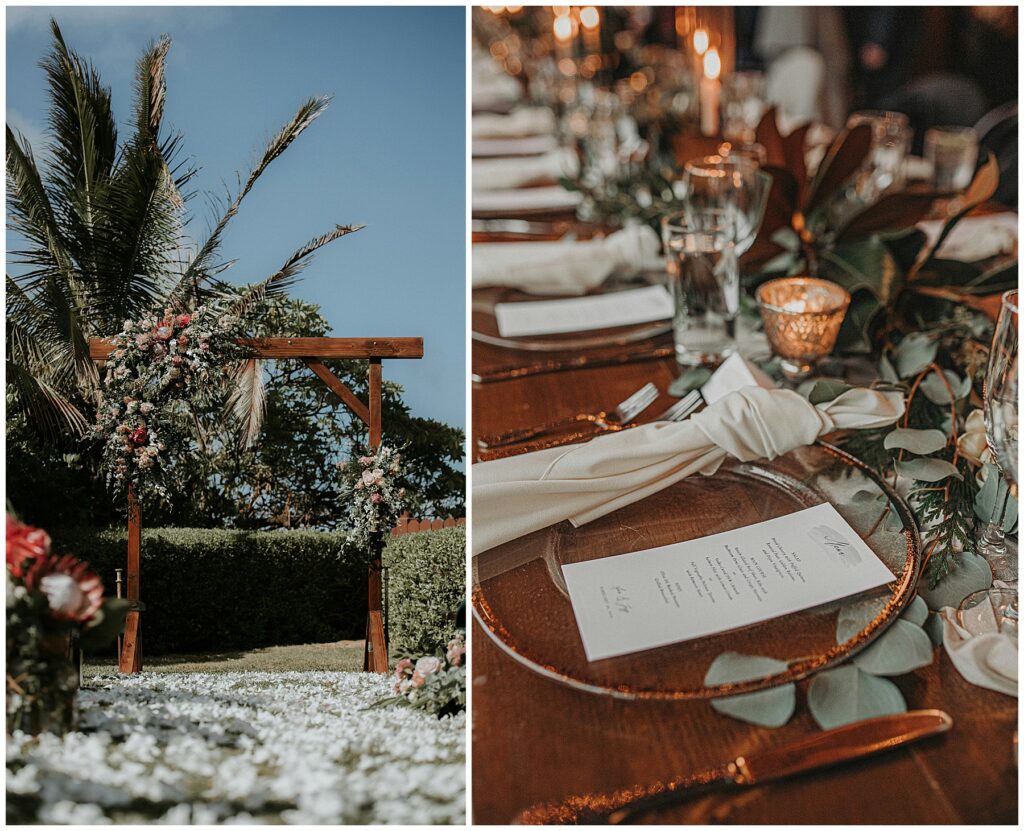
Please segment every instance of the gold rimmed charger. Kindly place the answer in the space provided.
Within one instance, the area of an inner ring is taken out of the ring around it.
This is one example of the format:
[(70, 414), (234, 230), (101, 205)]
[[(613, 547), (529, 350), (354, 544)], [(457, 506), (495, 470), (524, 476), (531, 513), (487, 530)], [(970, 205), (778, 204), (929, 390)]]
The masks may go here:
[[(912, 515), (901, 498), (861, 462), (832, 445), (821, 443), (798, 449), (770, 463), (728, 463), (712, 477), (692, 476), (646, 499), (580, 527), (560, 523), (478, 555), (474, 562), (473, 609), (485, 632), (514, 660), (551, 680), (593, 693), (625, 699), (705, 699), (750, 692), (796, 681), (847, 660), (875, 640), (911, 601), (920, 571), (919, 536)], [(696, 539), (798, 511), (830, 501), (897, 578), (891, 584), (847, 598), (731, 631), (592, 663), (586, 658), (561, 571), (563, 565)], [(703, 682), (709, 665), (724, 651), (770, 657), (785, 661), (787, 669), (774, 675), (740, 683), (708, 685)], [(836, 626), (840, 608), (855, 601), (876, 610), (867, 623), (845, 643), (836, 643)]]

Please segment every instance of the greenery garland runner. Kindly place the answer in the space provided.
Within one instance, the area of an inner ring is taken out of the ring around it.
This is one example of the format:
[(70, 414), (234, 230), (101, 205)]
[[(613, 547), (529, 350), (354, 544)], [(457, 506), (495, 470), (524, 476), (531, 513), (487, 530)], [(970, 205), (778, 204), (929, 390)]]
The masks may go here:
[(373, 549), (373, 543), (395, 526), (405, 503), (405, 490), (402, 484), (401, 454), (397, 448), (383, 442), (376, 450), (363, 450), (340, 467), (348, 488), (347, 495), (351, 502), (352, 525), (349, 537), (360, 547), (368, 551)]
[(102, 443), (102, 467), (107, 485), (118, 498), (124, 498), (130, 484), (142, 502), (170, 503), (171, 497), (168, 475), (174, 464), (193, 451), (188, 420), (222, 410), (228, 395), (228, 380), (234, 367), (247, 356), (238, 340), (243, 334), (243, 319), (217, 303), (176, 314), (171, 308), (136, 321), (127, 320), (114, 339), (103, 377), (104, 386), (96, 420), (86, 438)]

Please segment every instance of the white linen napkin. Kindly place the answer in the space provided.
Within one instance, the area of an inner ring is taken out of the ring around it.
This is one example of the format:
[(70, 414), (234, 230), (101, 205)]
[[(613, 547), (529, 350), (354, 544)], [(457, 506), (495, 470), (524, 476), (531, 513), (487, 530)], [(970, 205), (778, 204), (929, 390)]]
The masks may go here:
[(472, 191), (472, 210), (474, 214), (505, 215), (514, 215), (521, 212), (570, 210), (576, 208), (582, 200), (582, 194), (577, 191), (569, 191), (558, 185), (553, 186), (486, 191)]
[[(998, 632), (998, 625), (990, 608), (988, 614), (963, 626), (957, 619), (957, 610), (950, 607), (945, 607), (939, 611), (943, 627), (943, 644), (953, 664), (964, 679), (975, 685), (1016, 697), (1018, 693), (1018, 667), (1017, 642), (1008, 634)], [(996, 580), (993, 587), (1004, 588), (1006, 584)]]
[(657, 422), (598, 437), (585, 444), (544, 450), (473, 465), (473, 556), (506, 542), (566, 519), (577, 527), (650, 495), (694, 473), (712, 475), (729, 455), (742, 461), (773, 459), (837, 429), (869, 429), (893, 424), (904, 413), (903, 395), (860, 388), (847, 391), (831, 401), (815, 406), (793, 391), (749, 387), (738, 390), (682, 422)]
[(575, 176), (580, 165), (574, 152), (566, 148), (560, 148), (538, 156), (499, 158), (479, 160), (475, 158), (472, 163), (472, 186), (475, 191), (484, 191), (520, 188), (557, 180), (564, 176)]
[(554, 113), (546, 107), (526, 107), (519, 108), (508, 114), (478, 114), (473, 116), (471, 122), (472, 138), (497, 138), (547, 135), (554, 133), (556, 125)]
[(660, 267), (658, 235), (647, 225), (629, 227), (605, 237), (586, 241), (554, 242), (482, 243), (472, 246), (472, 284), (474, 288), (493, 286), (516, 287), (537, 295), (565, 294), (583, 294), (599, 285), (619, 268), (655, 269)]
[[(1018, 234), (1018, 218), (1015, 213), (1007, 212), (992, 215), (968, 217), (960, 220), (944, 241), (937, 254), (940, 258), (957, 260), (965, 262), (973, 262), (1001, 254), (1009, 254), (1015, 251)], [(943, 221), (932, 220), (918, 223), (918, 227), (927, 235), (929, 245), (933, 245), (944, 225)]]

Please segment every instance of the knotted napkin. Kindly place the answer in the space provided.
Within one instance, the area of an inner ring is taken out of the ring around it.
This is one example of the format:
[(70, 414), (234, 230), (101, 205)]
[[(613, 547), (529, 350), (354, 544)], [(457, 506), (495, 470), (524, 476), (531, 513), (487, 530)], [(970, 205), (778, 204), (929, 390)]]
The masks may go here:
[(657, 492), (694, 473), (713, 474), (728, 456), (743, 461), (774, 459), (837, 429), (872, 429), (895, 423), (904, 412), (901, 393), (851, 389), (831, 401), (814, 406), (794, 391), (753, 388), (739, 389), (683, 422), (656, 422), (596, 438), (585, 444), (551, 449), (473, 465), (473, 555), (566, 519), (577, 527)]
[(479, 243), (472, 248), (472, 287), (502, 286), (519, 288), (534, 294), (582, 294), (598, 286), (617, 269), (641, 270), (660, 267), (658, 236), (649, 226), (631, 226), (603, 238), (586, 241), (559, 242)]
[[(944, 607), (939, 613), (943, 628), (943, 643), (948, 655), (961, 676), (972, 684), (1016, 697), (1018, 693), (1018, 666), (1016, 638), (1000, 630), (990, 606), (987, 614), (967, 621), (967, 625), (957, 620), (957, 610), (950, 607)], [(1006, 584), (996, 580), (994, 587), (1005, 588)]]
[(562, 148), (537, 156), (514, 157), (477, 160), (472, 161), (472, 187), (477, 191), (519, 188), (558, 180), (565, 176), (575, 176), (579, 168), (578, 160), (574, 152), (568, 149)]

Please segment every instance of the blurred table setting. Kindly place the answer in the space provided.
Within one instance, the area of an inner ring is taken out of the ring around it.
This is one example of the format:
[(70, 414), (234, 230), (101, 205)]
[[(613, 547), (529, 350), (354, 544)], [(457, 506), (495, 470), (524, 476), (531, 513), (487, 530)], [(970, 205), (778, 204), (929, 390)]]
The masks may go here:
[[(473, 10), (474, 76), (491, 96), (501, 72), (518, 84), (500, 107), (474, 106), (472, 301), (474, 712), (474, 820), (478, 822), (626, 821), (626, 815), (657, 822), (1016, 822), (1017, 618), (1017, 213), (998, 201), (1003, 163), (973, 129), (930, 127), (916, 157), (913, 129), (906, 113), (820, 105), (825, 93), (791, 88), (792, 71), (824, 66), (820, 53), (797, 52), (767, 74), (737, 69), (739, 19), (730, 8), (488, 7)], [(729, 760), (816, 737), (835, 751), (857, 723), (880, 731), (923, 710), (942, 710), (948, 732), (874, 759), (736, 793), (690, 790)], [(832, 539), (833, 530), (859, 551), (841, 579), (804, 552), (803, 591), (781, 606), (778, 586), (793, 580), (782, 539)], [(715, 611), (675, 620), (653, 607), (707, 603)], [(680, 562), (700, 542), (724, 546), (725, 560), (697, 554), (683, 577)], [(775, 534), (752, 564), (736, 552), (762, 538)]]

